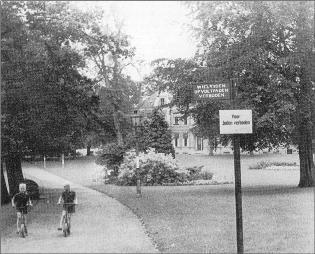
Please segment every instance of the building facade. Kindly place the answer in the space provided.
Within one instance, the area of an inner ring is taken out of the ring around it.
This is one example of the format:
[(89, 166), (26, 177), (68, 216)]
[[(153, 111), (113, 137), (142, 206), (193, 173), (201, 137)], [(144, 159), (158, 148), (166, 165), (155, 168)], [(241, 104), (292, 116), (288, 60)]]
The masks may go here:
[[(137, 113), (141, 115), (145, 118), (150, 116), (154, 109), (159, 108), (163, 112), (165, 119), (169, 126), (172, 133), (172, 142), (174, 147), (177, 154), (210, 154), (208, 140), (198, 136), (193, 133), (191, 129), (194, 127), (194, 122), (193, 117), (189, 116), (185, 118), (181, 115), (175, 107), (171, 107), (167, 106), (171, 101), (172, 97), (169, 93), (165, 92), (156, 92), (151, 95), (143, 98), (139, 104), (137, 108)], [(220, 145), (213, 151), (213, 154), (233, 154), (232, 146), (225, 147)], [(289, 153), (287, 149), (285, 148), (278, 148), (280, 149), (271, 150), (265, 149), (262, 151), (255, 151), (254, 154), (271, 153), (280, 153), (282, 154)], [(293, 146), (288, 150), (292, 151), (290, 153), (297, 153), (297, 148)], [(242, 154), (248, 154), (248, 152), (242, 152)]]
[[(165, 92), (155, 92), (150, 96), (143, 98), (139, 105), (137, 109), (137, 113), (141, 115), (145, 118), (150, 116), (154, 109), (159, 108), (163, 113), (165, 117), (166, 122), (168, 123), (172, 133), (172, 140), (174, 148), (176, 153), (199, 154), (209, 154), (209, 149), (208, 140), (201, 137), (196, 136), (191, 130), (193, 128), (194, 124), (192, 117), (183, 118), (183, 116), (177, 111), (176, 107), (166, 107), (172, 101), (172, 97), (169, 93)], [(216, 149), (215, 153), (232, 153), (232, 150), (230, 148), (220, 147)]]

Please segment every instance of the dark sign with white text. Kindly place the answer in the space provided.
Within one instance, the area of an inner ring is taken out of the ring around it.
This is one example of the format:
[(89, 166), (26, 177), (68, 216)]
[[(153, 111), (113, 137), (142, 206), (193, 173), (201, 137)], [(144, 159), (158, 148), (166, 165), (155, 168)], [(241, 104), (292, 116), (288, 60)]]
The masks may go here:
[(207, 100), (211, 99), (220, 100), (229, 100), (230, 98), (231, 87), (229, 82), (216, 82), (214, 83), (210, 83), (198, 84), (194, 85), (194, 96), (196, 100)]

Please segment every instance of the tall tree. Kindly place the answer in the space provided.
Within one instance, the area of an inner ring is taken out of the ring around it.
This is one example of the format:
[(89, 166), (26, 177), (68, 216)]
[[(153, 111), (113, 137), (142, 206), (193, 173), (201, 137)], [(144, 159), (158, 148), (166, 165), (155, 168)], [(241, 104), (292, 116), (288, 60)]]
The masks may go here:
[[(184, 112), (194, 113), (194, 117), (197, 124), (196, 129), (202, 133), (209, 123), (215, 124), (213, 135), (218, 134), (218, 110), (211, 110), (214, 106), (221, 109), (230, 107), (229, 103), (197, 103), (193, 101), (191, 83), (213, 80), (237, 79), (236, 96), (236, 107), (240, 109), (253, 109), (253, 135), (242, 135), (241, 147), (246, 150), (270, 148), (297, 143), (299, 148), (301, 177), (299, 187), (313, 186), (311, 147), (310, 89), (309, 58), (314, 40), (313, 32), (314, 28), (313, 2), (241, 2), (209, 2), (201, 1), (199, 2), (189, 2), (195, 22), (194, 32), (199, 40), (199, 47), (194, 60), (173, 60), (165, 61), (156, 68), (152, 77), (159, 86), (172, 92), (174, 96), (174, 103)], [(203, 120), (206, 111), (208, 121)], [(224, 144), (228, 141), (221, 139)]]
[(134, 55), (134, 49), (130, 44), (128, 37), (122, 31), (122, 24), (116, 21), (114, 27), (104, 26), (100, 25), (105, 15), (103, 11), (95, 10), (76, 14), (76, 19), (82, 28), (81, 31), (81, 43), (86, 60), (94, 66), (96, 71), (96, 77), (101, 100), (108, 100), (107, 109), (102, 112), (106, 115), (110, 111), (113, 120), (117, 141), (120, 145), (123, 143), (124, 132), (122, 123), (124, 120), (125, 113), (129, 113), (133, 101), (132, 97), (135, 95), (136, 83), (131, 80), (124, 72), (125, 68), (132, 64), (132, 58)]
[[(302, 187), (314, 186), (315, 183), (314, 174), (315, 169), (312, 157), (312, 123), (312, 117), (311, 113), (312, 105), (312, 88), (311, 79), (312, 71), (311, 67), (312, 53), (315, 43), (314, 37), (314, 3), (311, 4), (301, 1), (289, 9), (296, 12), (289, 18), (294, 19), (296, 23), (294, 27), (295, 37), (292, 42), (295, 42), (295, 52), (292, 53), (297, 55), (297, 63), (299, 67), (297, 75), (299, 79), (299, 90), (297, 95), (298, 107), (297, 105), (298, 122), (297, 126), (299, 155), (300, 161), (300, 179), (299, 186)], [(283, 12), (282, 6), (280, 5), (279, 13)], [(285, 25), (289, 25), (286, 22)], [(313, 9), (311, 12), (310, 8)]]
[[(13, 91), (16, 91), (21, 86), (21, 82), (17, 82), (11, 81), (18, 77), (23, 77), (23, 70), (19, 64), (18, 64), (23, 55), (23, 49), (27, 43), (27, 31), (22, 19), (19, 15), (19, 11), (24, 7), (24, 3), (16, 2), (3, 2), (1, 8), (1, 57), (2, 61), (1, 66), (1, 78), (2, 82), (1, 99), (1, 106), (2, 110), (1, 115), (1, 156), (6, 166), (10, 188), (10, 194), (17, 193), (18, 183), (23, 177), (23, 176), (20, 164), (20, 154), (22, 141), (21, 137), (24, 133), (23, 125), (24, 125), (23, 121), (19, 121), (17, 120), (23, 116), (23, 109), (25, 105), (23, 98), (23, 94), (18, 94), (10, 100), (6, 100), (10, 93), (6, 88), (10, 85)], [(7, 112), (9, 101), (11, 104), (10, 108), (11, 112)], [(1, 186), (1, 192), (5, 192), (3, 183)], [(18, 104), (19, 100), (22, 102)]]
[(146, 151), (150, 147), (155, 149), (155, 151), (159, 153), (170, 154), (175, 158), (175, 150), (172, 143), (172, 135), (167, 122), (166, 122), (164, 117), (162, 113), (156, 108), (148, 119), (144, 121), (142, 128), (137, 133), (135, 137), (137, 140), (134, 141), (134, 143), (139, 142), (139, 146), (140, 150)]
[(95, 102), (92, 88), (94, 83), (80, 74), (77, 69), (84, 63), (79, 55), (69, 44), (72, 39), (74, 40), (75, 30), (62, 21), (65, 16), (59, 17), (67, 12), (66, 3), (21, 2), (3, 2), (1, 10), (1, 48), (2, 66), (1, 71), (2, 85), (2, 130), (1, 134), (2, 156), (5, 160), (11, 195), (18, 191), (18, 184), (23, 178), (21, 166), (21, 156), (30, 151), (34, 154), (60, 153), (73, 150), (81, 141), (82, 133), (86, 127), (87, 120), (93, 113)]
[(10, 202), (10, 197), (6, 184), (4, 174), (3, 163), (1, 160), (1, 205), (5, 204)]
[(239, 87), (238, 87), (240, 107), (249, 107), (254, 109), (255, 129), (254, 137), (258, 137), (258, 143), (271, 144), (275, 145), (289, 143), (296, 138), (299, 150), (300, 162), (300, 187), (313, 186), (312, 170), (311, 139), (311, 100), (310, 59), (312, 48), (314, 44), (314, 2), (299, 1), (301, 2), (201, 2), (191, 5), (196, 20), (200, 22), (196, 30), (198, 38), (200, 38), (200, 57), (207, 66), (222, 66), (227, 78), (239, 77)]

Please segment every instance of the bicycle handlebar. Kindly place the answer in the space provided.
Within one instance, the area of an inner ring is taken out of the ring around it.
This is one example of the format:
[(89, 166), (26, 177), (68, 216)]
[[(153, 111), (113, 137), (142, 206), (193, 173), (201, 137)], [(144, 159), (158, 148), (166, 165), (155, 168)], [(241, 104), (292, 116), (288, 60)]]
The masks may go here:
[(14, 206), (19, 209), (28, 207), (29, 206), (33, 206), (29, 204), (25, 205), (27, 206), (19, 206), (21, 207)]

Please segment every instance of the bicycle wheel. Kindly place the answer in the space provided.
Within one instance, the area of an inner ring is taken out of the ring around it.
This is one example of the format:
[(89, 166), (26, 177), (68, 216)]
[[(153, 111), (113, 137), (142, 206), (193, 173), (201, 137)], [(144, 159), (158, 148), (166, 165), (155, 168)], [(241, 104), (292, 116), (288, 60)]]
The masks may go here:
[(21, 224), (20, 232), (20, 236), (23, 238), (25, 238), (25, 225), (23, 224)]
[(68, 236), (67, 235), (67, 229), (65, 228), (64, 227), (63, 232), (64, 237)]
[(69, 236), (70, 234), (70, 222), (68, 225), (67, 232)]
[(63, 229), (63, 234), (65, 238), (67, 236), (67, 232), (68, 224), (67, 222), (64, 222)]
[(69, 236), (70, 234), (71, 222), (70, 217), (68, 214), (67, 220), (68, 224), (68, 227), (67, 232)]

